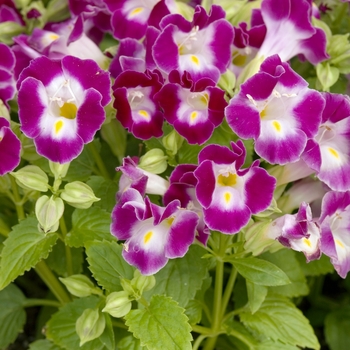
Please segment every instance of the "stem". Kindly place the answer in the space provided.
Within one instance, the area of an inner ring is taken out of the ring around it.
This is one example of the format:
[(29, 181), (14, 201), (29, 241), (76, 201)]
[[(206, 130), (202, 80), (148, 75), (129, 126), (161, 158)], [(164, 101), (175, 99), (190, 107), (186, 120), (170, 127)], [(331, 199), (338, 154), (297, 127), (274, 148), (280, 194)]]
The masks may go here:
[(212, 335), (212, 330), (209, 328), (198, 325), (192, 325), (191, 328), (192, 326), (192, 331), (193, 331), (200, 334)]
[(95, 145), (94, 142), (90, 142), (88, 145), (92, 154), (97, 165), (99, 170), (105, 179), (110, 179), (110, 176), (100, 155), (97, 150)]
[(222, 301), (221, 312), (221, 318), (224, 316), (228, 303), (232, 294), (233, 289), (237, 275), (237, 270), (232, 266), (231, 272), (225, 289)]
[(13, 176), (10, 176), (12, 188), (14, 199), (14, 203), (16, 208), (18, 219), (19, 221), (24, 219), (25, 217), (25, 213), (22, 204), (20, 204), (21, 202), (20, 194), (19, 193), (17, 184)]
[(34, 299), (26, 299), (23, 303), (23, 305), (26, 309), (26, 307), (41, 306), (49, 306), (58, 308), (62, 305), (60, 303), (54, 300), (42, 299), (36, 299), (32, 298)]
[(8, 237), (9, 233), (11, 230), (4, 221), (0, 218), (0, 234), (6, 237)]
[(196, 340), (193, 345), (192, 350), (197, 350), (202, 342), (207, 336), (208, 335), (200, 335)]
[(69, 296), (65, 290), (62, 285), (43, 260), (36, 265), (35, 270), (37, 273), (47, 286), (52, 292), (54, 294), (61, 304), (64, 304), (70, 302), (71, 300)]
[(64, 216), (62, 216), (59, 221), (61, 232), (63, 237), (63, 241), (65, 244), (66, 262), (66, 266), (68, 275), (70, 276), (74, 274), (73, 268), (72, 255), (70, 247), (65, 243), (65, 239), (65, 238), (67, 234), (67, 230), (65, 221)]
[(229, 335), (234, 337), (240, 340), (245, 344), (247, 345), (249, 349), (253, 350), (256, 349), (255, 345), (251, 342), (242, 334), (233, 329), (230, 329), (230, 331)]
[(125, 324), (120, 321), (112, 320), (112, 326), (116, 328), (127, 329), (129, 328), (125, 325)]

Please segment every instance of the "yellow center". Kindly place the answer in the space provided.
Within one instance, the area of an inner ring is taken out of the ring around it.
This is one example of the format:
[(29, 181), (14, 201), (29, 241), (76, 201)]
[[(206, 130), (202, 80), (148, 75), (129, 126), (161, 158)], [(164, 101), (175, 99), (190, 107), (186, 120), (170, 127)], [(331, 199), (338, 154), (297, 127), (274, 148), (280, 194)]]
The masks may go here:
[(224, 197), (224, 198), (227, 204), (228, 203), (229, 203), (231, 199), (231, 194), (229, 192), (225, 192)]
[(195, 111), (191, 113), (190, 116), (190, 117), (192, 121), (196, 119), (198, 115), (199, 114)]
[(336, 158), (339, 158), (339, 156), (338, 152), (334, 149), (330, 147), (329, 146), (328, 150), (331, 154), (333, 156)]
[(231, 186), (231, 187), (235, 185), (237, 181), (237, 174), (235, 174), (229, 173), (227, 176), (220, 174), (217, 179), (217, 181), (218, 185), (223, 186)]
[(56, 34), (50, 34), (49, 37), (52, 41), (54, 41), (58, 39), (60, 37)]
[(281, 124), (279, 122), (275, 121), (272, 123), (277, 132), (280, 132), (281, 130)]
[(337, 244), (340, 248), (344, 248), (344, 246), (342, 242), (337, 239), (335, 239), (335, 240), (336, 246)]
[(136, 8), (130, 12), (130, 16), (134, 16), (142, 12), (143, 10), (143, 8), (141, 7), (137, 7), (139, 8)]
[(172, 217), (170, 217), (166, 219), (167, 224), (170, 226), (171, 226), (174, 220), (174, 218)]
[(199, 65), (199, 58), (198, 60), (197, 56), (192, 55), (191, 57), (191, 61), (197, 65)]
[(65, 102), (61, 108), (60, 106), (60, 116), (61, 116), (68, 119), (75, 119), (76, 117), (77, 111), (77, 107), (75, 104), (66, 102), (66, 104)]
[(55, 125), (55, 133), (58, 134), (62, 128), (64, 124), (62, 120), (60, 120), (56, 122)]
[(266, 108), (264, 108), (260, 113), (260, 118), (262, 119), (266, 116), (267, 112), (266, 114)]
[(153, 231), (150, 231), (146, 233), (144, 237), (144, 243), (147, 244), (149, 240), (150, 240), (153, 235)]
[(139, 110), (138, 113), (138, 114), (146, 119), (149, 119), (150, 117), (149, 113), (147, 111), (143, 110)]
[(311, 243), (309, 239), (305, 238), (303, 238), (303, 242), (309, 247), (311, 248)]
[(208, 105), (209, 97), (207, 93), (205, 93), (200, 97), (200, 101), (206, 106)]

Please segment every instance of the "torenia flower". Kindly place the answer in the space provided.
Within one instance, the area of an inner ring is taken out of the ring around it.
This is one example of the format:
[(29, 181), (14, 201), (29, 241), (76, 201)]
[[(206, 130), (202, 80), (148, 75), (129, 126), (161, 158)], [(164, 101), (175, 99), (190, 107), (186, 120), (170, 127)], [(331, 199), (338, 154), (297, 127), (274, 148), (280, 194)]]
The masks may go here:
[(319, 223), (321, 228), (321, 250), (325, 255), (329, 256), (334, 267), (338, 274), (344, 279), (350, 270), (350, 192), (328, 192), (324, 197), (322, 203), (321, 215), (319, 219)]
[(242, 141), (239, 140), (237, 143), (231, 142), (232, 151), (227, 147), (216, 145), (207, 145), (199, 154), (199, 163), (198, 168), (193, 172), (198, 181), (196, 185), (196, 195), (199, 202), (203, 207), (204, 221), (210, 229), (220, 231), (226, 234), (233, 234), (239, 232), (248, 222), (252, 214), (256, 214), (267, 209), (272, 201), (276, 180), (263, 169), (258, 167), (259, 162), (255, 161), (249, 168), (241, 169), (245, 159), (245, 149)]
[(255, 142), (255, 150), (257, 154), (271, 163), (276, 163), (282, 165), (299, 160), (308, 140), (316, 135), (321, 119), (322, 111), (325, 103), (320, 93), (308, 88), (308, 83), (293, 71), (287, 63), (282, 63), (277, 54), (266, 59), (262, 64), (259, 72), (242, 84), (239, 94), (234, 97), (226, 108), (226, 113), (228, 124), (238, 136), (244, 139), (253, 138)]
[(198, 223), (198, 215), (191, 211), (180, 208), (180, 202), (177, 200), (172, 201), (164, 208), (151, 203), (147, 197), (144, 200), (139, 192), (133, 188), (129, 188), (122, 195), (119, 201), (113, 210), (112, 215), (111, 233), (120, 240), (125, 240), (123, 254), (124, 259), (130, 264), (138, 268), (143, 275), (150, 275), (157, 272), (166, 265), (168, 259), (183, 257), (194, 240), (196, 227)]
[(312, 260), (319, 259), (321, 255), (320, 246), (320, 229), (316, 223), (312, 219), (312, 213), (309, 204), (302, 202), (299, 209), (298, 213), (293, 215), (287, 214), (273, 221), (268, 231), (268, 237), (276, 239), (283, 245), (296, 251), (303, 252), (308, 262)]
[(10, 124), (8, 120), (0, 116), (0, 160), (1, 158), (0, 167), (0, 176), (12, 171), (17, 167), (20, 162), (20, 155), (21, 145), (20, 141), (10, 128)]
[(113, 93), (115, 100), (113, 105), (117, 110), (117, 118), (125, 128), (126, 128), (136, 137), (144, 140), (153, 137), (160, 137), (163, 133), (162, 129), (163, 121), (163, 115), (155, 102), (153, 97), (160, 89), (163, 83), (163, 79), (158, 71), (151, 72), (147, 70), (145, 73), (130, 71), (125, 71), (118, 76), (113, 86)]
[(153, 56), (156, 63), (162, 70), (168, 73), (173, 70), (179, 70), (181, 74), (185, 71), (189, 72), (194, 81), (204, 77), (207, 77), (217, 82), (221, 74), (225, 72), (229, 64), (231, 58), (230, 45), (233, 39), (233, 29), (231, 24), (225, 20), (225, 13), (221, 7), (213, 5), (208, 16), (203, 7), (197, 6), (194, 14), (193, 21), (189, 22), (179, 14), (172, 14), (165, 17), (160, 24), (161, 32), (153, 47)]
[(13, 71), (15, 64), (15, 57), (11, 50), (6, 44), (0, 43), (0, 55), (1, 59), (0, 64), (0, 98), (6, 105), (8, 100), (12, 99), (15, 93), (16, 89), (16, 85), (15, 80), (13, 76)]
[(317, 177), (329, 186), (332, 190), (339, 191), (346, 191), (350, 190), (350, 179), (349, 175), (350, 171), (350, 97), (338, 94), (323, 93), (326, 103), (322, 116), (322, 120), (317, 134), (314, 139), (308, 141), (304, 154), (302, 156), (307, 165), (316, 172)]
[(212, 134), (215, 127), (222, 123), (224, 116), (224, 109), (227, 104), (224, 98), (224, 91), (216, 87), (214, 81), (207, 78), (203, 78), (194, 83), (186, 71), (180, 79), (179, 71), (172, 71), (169, 76), (170, 83), (163, 86), (155, 97), (164, 111), (164, 117), (170, 124), (174, 126), (175, 130), (191, 144), (202, 144), (208, 140)]
[(18, 82), (19, 90), (18, 96), (19, 118), (22, 125), (21, 129), (26, 136), (33, 139), (38, 153), (54, 162), (65, 163), (77, 157), (82, 151), (84, 144), (92, 141), (96, 132), (101, 126), (105, 118), (104, 106), (110, 102), (110, 85), (109, 74), (100, 69), (93, 60), (82, 60), (68, 55), (61, 60), (51, 60), (43, 56), (33, 61), (30, 66), (23, 71)]

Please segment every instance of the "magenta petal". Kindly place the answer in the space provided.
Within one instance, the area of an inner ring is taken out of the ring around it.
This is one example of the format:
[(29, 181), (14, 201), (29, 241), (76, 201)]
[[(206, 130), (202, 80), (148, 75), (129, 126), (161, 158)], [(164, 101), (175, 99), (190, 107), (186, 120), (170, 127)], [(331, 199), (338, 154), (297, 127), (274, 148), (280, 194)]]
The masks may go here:
[(212, 162), (208, 160), (204, 160), (198, 167), (195, 171), (194, 174), (198, 181), (196, 188), (196, 195), (198, 200), (204, 208), (208, 208), (211, 204), (212, 200), (212, 195), (214, 191), (216, 181), (213, 168)]

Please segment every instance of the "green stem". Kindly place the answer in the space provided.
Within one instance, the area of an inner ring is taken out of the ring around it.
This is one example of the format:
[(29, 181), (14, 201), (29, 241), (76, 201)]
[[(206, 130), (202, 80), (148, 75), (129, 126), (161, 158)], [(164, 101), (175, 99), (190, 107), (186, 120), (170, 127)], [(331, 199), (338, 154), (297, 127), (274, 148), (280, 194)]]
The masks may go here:
[(209, 328), (198, 325), (192, 325), (191, 328), (192, 326), (192, 331), (193, 331), (200, 334), (212, 335), (212, 330)]
[(74, 274), (73, 268), (72, 255), (70, 247), (65, 243), (65, 239), (65, 238), (67, 234), (67, 229), (64, 217), (63, 215), (60, 219), (59, 224), (60, 224), (60, 228), (63, 238), (63, 240), (65, 244), (66, 262), (66, 266), (68, 275), (70, 276)]
[(99, 170), (105, 179), (110, 179), (110, 176), (100, 155), (95, 146), (94, 142), (90, 142), (88, 145), (92, 154), (97, 165)]
[(41, 306), (49, 306), (57, 308), (58, 308), (62, 305), (60, 303), (54, 300), (42, 299), (36, 299), (32, 298), (34, 299), (26, 299), (23, 303), (23, 305), (26, 309), (26, 307)]
[(243, 307), (235, 310), (234, 310), (225, 315), (222, 320), (223, 323), (230, 318), (240, 313), (245, 310), (246, 310), (246, 306)]
[(6, 237), (8, 237), (9, 233), (11, 230), (4, 221), (0, 218), (0, 234)]
[(123, 323), (123, 322), (115, 320), (112, 320), (112, 326), (116, 328), (127, 329), (129, 328)]
[(17, 184), (13, 176), (10, 176), (12, 188), (12, 190), (14, 198), (14, 203), (16, 208), (18, 219), (19, 221), (24, 219), (25, 217), (25, 213), (23, 207), (21, 203), (21, 198), (19, 193)]
[(221, 311), (221, 319), (224, 315), (231, 296), (237, 275), (237, 270), (232, 266), (231, 272), (226, 286), (222, 300)]
[(257, 348), (256, 347), (255, 344), (254, 344), (242, 334), (233, 329), (230, 329), (230, 333), (229, 335), (234, 337), (240, 340), (245, 344), (247, 345), (249, 349), (253, 350)]
[(69, 296), (65, 290), (62, 285), (43, 260), (36, 265), (35, 270), (47, 286), (59, 301), (62, 305), (63, 304), (70, 302), (71, 300)]
[(207, 336), (208, 335), (200, 335), (196, 340), (193, 345), (192, 350), (197, 350), (202, 342)]

